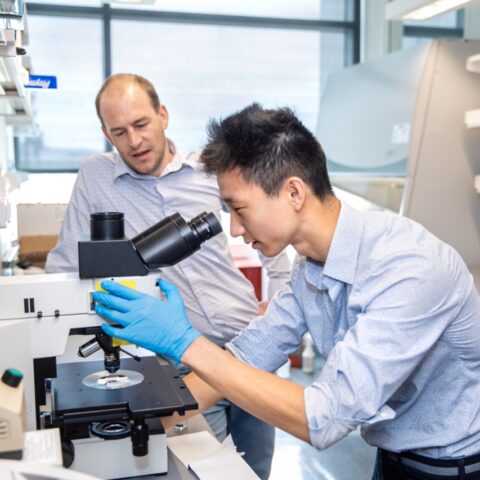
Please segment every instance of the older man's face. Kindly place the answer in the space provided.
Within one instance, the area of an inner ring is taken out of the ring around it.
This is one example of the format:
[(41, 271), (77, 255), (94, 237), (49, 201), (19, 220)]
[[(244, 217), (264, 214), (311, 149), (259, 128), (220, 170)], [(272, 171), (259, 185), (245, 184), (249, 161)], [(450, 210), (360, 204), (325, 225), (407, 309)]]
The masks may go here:
[(117, 150), (122, 159), (135, 171), (142, 174), (159, 176), (170, 159), (165, 133), (168, 123), (168, 112), (162, 105), (157, 111), (153, 106), (148, 95), (139, 85), (133, 84), (113, 85), (103, 93), (100, 105), (100, 111), (104, 124), (103, 131), (109, 141)]

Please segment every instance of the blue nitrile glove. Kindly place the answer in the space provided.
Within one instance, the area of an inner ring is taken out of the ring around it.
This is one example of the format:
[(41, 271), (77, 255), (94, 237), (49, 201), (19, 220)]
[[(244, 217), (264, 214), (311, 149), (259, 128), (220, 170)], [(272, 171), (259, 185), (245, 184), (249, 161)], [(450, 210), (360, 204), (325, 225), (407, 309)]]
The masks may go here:
[(197, 337), (201, 335), (189, 322), (182, 299), (176, 287), (172, 284), (164, 280), (159, 280), (157, 284), (166, 296), (165, 300), (159, 299), (122, 285), (113, 281), (106, 280), (101, 283), (102, 288), (110, 293), (105, 293), (98, 291), (93, 294), (94, 301), (100, 303), (95, 306), (96, 313), (108, 320), (124, 327), (125, 328), (116, 328), (106, 324), (102, 325), (102, 329), (107, 335), (128, 341), (159, 354), (169, 357), (179, 362), (184, 352)]

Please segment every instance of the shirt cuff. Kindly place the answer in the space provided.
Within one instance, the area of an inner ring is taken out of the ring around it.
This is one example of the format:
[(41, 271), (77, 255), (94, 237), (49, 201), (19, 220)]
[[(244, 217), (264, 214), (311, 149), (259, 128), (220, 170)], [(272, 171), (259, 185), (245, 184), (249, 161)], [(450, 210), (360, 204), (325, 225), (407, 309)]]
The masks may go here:
[(304, 398), (305, 410), (307, 418), (311, 444), (320, 451), (334, 444), (346, 436), (358, 426), (353, 423), (340, 421), (335, 417), (336, 405), (335, 395), (331, 388), (325, 383), (319, 383), (306, 387), (304, 391)]
[(308, 425), (311, 444), (317, 449), (322, 450), (337, 442), (354, 430), (358, 427), (372, 425), (376, 423), (393, 419), (396, 415), (394, 410), (385, 404), (377, 411), (375, 415), (368, 417), (352, 418), (351, 413), (343, 408), (341, 402), (337, 397), (333, 386), (327, 382), (320, 381), (306, 388), (304, 392), (304, 402)]
[(274, 372), (287, 361), (288, 355), (280, 349), (268, 338), (261, 331), (247, 328), (241, 334), (225, 345), (225, 346), (234, 356), (250, 365), (265, 371)]

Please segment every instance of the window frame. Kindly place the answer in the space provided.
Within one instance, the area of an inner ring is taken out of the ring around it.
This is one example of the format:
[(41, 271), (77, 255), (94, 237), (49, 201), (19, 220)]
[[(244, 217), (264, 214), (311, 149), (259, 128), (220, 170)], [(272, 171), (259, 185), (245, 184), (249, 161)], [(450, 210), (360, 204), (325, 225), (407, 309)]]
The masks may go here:
[[(45, 16), (73, 18), (93, 18), (101, 21), (103, 30), (103, 44), (101, 48), (103, 64), (103, 79), (108, 78), (112, 73), (112, 49), (111, 26), (112, 20), (127, 20), (166, 23), (199, 24), (215, 26), (227, 26), (249, 28), (261, 28), (311, 30), (320, 32), (341, 30), (351, 35), (353, 51), (352, 64), (358, 63), (360, 59), (360, 0), (353, 0), (353, 20), (310, 20), (306, 19), (209, 14), (177, 12), (170, 12), (135, 9), (116, 8), (107, 3), (97, 7), (39, 3), (28, 4), (28, 16), (40, 15)], [(79, 169), (34, 169), (30, 168), (26, 171), (33, 173), (75, 173)], [(14, 141), (15, 155), (15, 167), (19, 169), (19, 142), (16, 136)], [(112, 146), (105, 140), (105, 151), (112, 151)]]
[(416, 25), (403, 25), (403, 37), (424, 38), (438, 38), (442, 37), (455, 38), (463, 38), (464, 34), (464, 12), (462, 8), (456, 12), (456, 27), (437, 27), (424, 25), (420, 22)]

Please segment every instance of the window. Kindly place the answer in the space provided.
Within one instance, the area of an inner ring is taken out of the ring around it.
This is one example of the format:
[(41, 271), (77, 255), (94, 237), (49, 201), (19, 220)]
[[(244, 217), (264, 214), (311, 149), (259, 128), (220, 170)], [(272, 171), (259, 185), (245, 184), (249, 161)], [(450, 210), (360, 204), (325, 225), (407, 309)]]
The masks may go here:
[(28, 22), (30, 42), (26, 50), (32, 62), (32, 73), (57, 76), (58, 90), (31, 90), (32, 106), (36, 125), (33, 131), (16, 139), (16, 161), (18, 170), (39, 171), (66, 171), (78, 168), (79, 163), (85, 156), (104, 149), (104, 141), (96, 117), (93, 100), (103, 80), (102, 69), (102, 26), (99, 19), (93, 19), (29, 15)]
[[(70, 0), (67, 5), (74, 6), (99, 6), (102, 4), (102, 0)], [(64, 5), (66, 4), (65, 0), (47, 0), (45, 3), (45, 0), (27, 0), (27, 6), (28, 10), (27, 15), (31, 14), (30, 13), (30, 4), (43, 4), (47, 3), (51, 5)]]
[(324, 19), (342, 21), (354, 21), (354, 0), (292, 0), (243, 0), (239, 2), (220, 0), (181, 0), (156, 0), (154, 7), (147, 5), (143, 6), (128, 4), (112, 3), (112, 7), (127, 9), (125, 10), (138, 9), (153, 11), (175, 12), (222, 15), (230, 15), (254, 17), (295, 18), (299, 19), (318, 20)]
[[(197, 150), (205, 144), (206, 126), (210, 118), (225, 116), (255, 101), (267, 107), (293, 106), (308, 128), (313, 130), (316, 124), (321, 86), (330, 71), (342, 68), (350, 62), (348, 40), (342, 31), (326, 32), (261, 28), (247, 28), (203, 25), (146, 23), (120, 20), (112, 22), (112, 71), (138, 73), (151, 80), (170, 113), (170, 125), (167, 133), (182, 149)], [(142, 37), (142, 48), (138, 49), (138, 44), (128, 39)]]
[(329, 73), (354, 63), (358, 56), (358, 22), (359, 0), (293, 0), (226, 2), (220, 0), (186, 1), (160, 0), (156, 8), (113, 4), (99, 5), (99, 0), (78, 0), (60, 5), (60, 0), (45, 4), (38, 1), (29, 2), (28, 15), (32, 74), (56, 74), (58, 78), (58, 91), (33, 91), (33, 106), (38, 126), (37, 132), (17, 139), (16, 146), (17, 169), (32, 171), (75, 171), (84, 157), (107, 149), (94, 108), (94, 97), (107, 75), (119, 72), (137, 73), (151, 80), (172, 117), (167, 134), (183, 149), (200, 149), (205, 142), (208, 119), (224, 116), (255, 101), (268, 107), (291, 106), (310, 129), (315, 130), (322, 87)]

